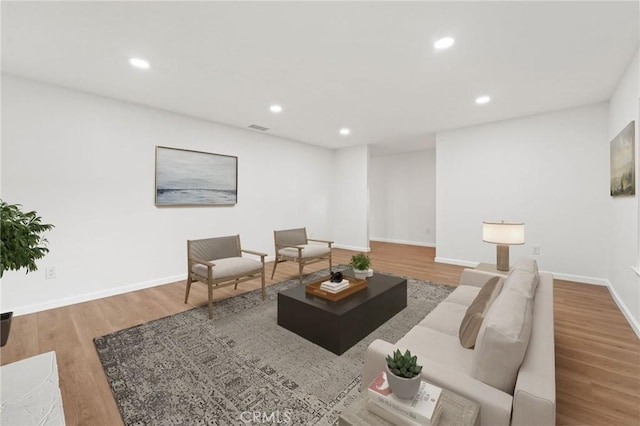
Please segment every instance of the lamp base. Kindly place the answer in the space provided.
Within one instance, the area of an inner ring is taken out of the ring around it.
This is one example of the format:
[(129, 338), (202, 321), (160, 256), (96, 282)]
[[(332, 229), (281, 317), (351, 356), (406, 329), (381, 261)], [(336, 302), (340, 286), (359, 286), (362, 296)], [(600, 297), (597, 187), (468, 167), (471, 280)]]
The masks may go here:
[(497, 244), (497, 270), (502, 271), (509, 271), (509, 245)]

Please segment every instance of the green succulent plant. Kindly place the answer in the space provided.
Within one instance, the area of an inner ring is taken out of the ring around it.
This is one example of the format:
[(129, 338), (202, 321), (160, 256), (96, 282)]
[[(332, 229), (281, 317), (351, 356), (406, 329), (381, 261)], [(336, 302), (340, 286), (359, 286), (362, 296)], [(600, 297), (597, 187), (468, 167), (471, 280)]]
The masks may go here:
[(396, 350), (393, 354), (386, 357), (387, 365), (392, 373), (399, 377), (408, 378), (412, 378), (420, 374), (422, 367), (421, 365), (417, 365), (417, 356), (412, 356), (410, 351), (407, 349), (403, 355), (398, 348)]
[(359, 253), (352, 256), (349, 265), (354, 269), (364, 271), (368, 270), (370, 268), (371, 262), (368, 256), (363, 253)]

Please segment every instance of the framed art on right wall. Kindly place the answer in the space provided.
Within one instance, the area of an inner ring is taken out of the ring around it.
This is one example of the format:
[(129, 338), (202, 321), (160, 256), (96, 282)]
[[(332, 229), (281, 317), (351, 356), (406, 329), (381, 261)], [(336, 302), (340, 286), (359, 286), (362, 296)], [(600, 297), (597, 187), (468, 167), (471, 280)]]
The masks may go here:
[(635, 195), (635, 122), (631, 121), (611, 142), (610, 155), (610, 196)]

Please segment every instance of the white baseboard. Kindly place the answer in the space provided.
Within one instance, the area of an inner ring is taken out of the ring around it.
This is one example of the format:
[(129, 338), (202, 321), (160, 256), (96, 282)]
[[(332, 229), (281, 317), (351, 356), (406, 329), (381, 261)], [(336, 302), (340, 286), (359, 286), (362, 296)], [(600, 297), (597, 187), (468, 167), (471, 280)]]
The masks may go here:
[(157, 286), (171, 283), (179, 281), (186, 280), (186, 273), (182, 274), (123, 286), (81, 295), (53, 300), (42, 303), (38, 303), (24, 306), (15, 307), (6, 311), (13, 311), (15, 316), (23, 315), (70, 305), (89, 301), (121, 294)]
[[(584, 276), (569, 274), (556, 273), (551, 271), (540, 271), (550, 273), (557, 279), (587, 284), (604, 286), (608, 286), (608, 281), (604, 279)], [(458, 259), (452, 259), (448, 258), (436, 257), (435, 262), (475, 268), (480, 262), (470, 261)]]
[(602, 286), (610, 286), (609, 282), (605, 279), (578, 275), (557, 273), (549, 271), (540, 271), (543, 272), (548, 272), (552, 274), (554, 278), (562, 280), (576, 282), (586, 284)]
[(410, 241), (384, 238), (373, 237), (369, 239), (371, 241), (384, 242), (400, 244), (411, 245), (415, 246), (432, 247), (436, 247), (435, 243), (423, 242)]
[(436, 263), (442, 263), (455, 265), (469, 267), (474, 268), (480, 264), (480, 262), (466, 261), (465, 260), (453, 259), (439, 257), (435, 257), (435, 259), (434, 259)]
[(607, 286), (610, 293), (613, 299), (614, 300), (638, 338), (640, 339), (640, 324), (631, 314), (626, 304), (622, 300), (609, 281), (607, 281)]
[(347, 245), (335, 243), (331, 247), (336, 248), (348, 250), (362, 252), (369, 252), (371, 251), (370, 247), (362, 247)]
[[(171, 283), (184, 280), (186, 279), (186, 273), (128, 285), (96, 292), (84, 294), (72, 297), (53, 300), (41, 303), (6, 309), (6, 311), (13, 311), (15, 316), (23, 315), (89, 301), (112, 296)], [(551, 272), (555, 278), (570, 281), (594, 285), (606, 286), (615, 302), (637, 336), (640, 338), (640, 324), (631, 314), (628, 308), (608, 280), (597, 278), (576, 275), (555, 273)], [(452, 259), (436, 257), (435, 262), (475, 268), (480, 263), (456, 259)], [(362, 252), (370, 252), (370, 248), (364, 248), (338, 244), (333, 247)], [(273, 261), (275, 257), (270, 255), (264, 261)], [(374, 241), (380, 241), (378, 238)]]
[[(15, 316), (24, 315), (42, 311), (85, 302), (121, 294), (167, 284), (179, 281), (187, 280), (187, 273), (157, 279), (94, 292), (70, 297), (51, 300), (45, 302), (13, 307), (2, 310), (7, 312), (12, 311)], [(363, 251), (370, 251), (370, 249), (363, 249), (356, 247), (345, 246), (340, 248), (345, 248), (350, 250)], [(275, 256), (266, 256), (264, 262), (270, 262), (275, 260)]]

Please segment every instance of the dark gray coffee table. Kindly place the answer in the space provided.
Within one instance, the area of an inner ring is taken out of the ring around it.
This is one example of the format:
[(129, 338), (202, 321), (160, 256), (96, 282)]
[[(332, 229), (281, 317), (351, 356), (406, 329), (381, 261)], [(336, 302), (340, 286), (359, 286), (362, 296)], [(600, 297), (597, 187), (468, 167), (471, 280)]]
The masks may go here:
[(278, 293), (278, 325), (283, 327), (332, 352), (339, 355), (343, 353), (407, 306), (407, 280), (402, 278), (375, 273), (368, 280), (367, 288), (336, 302), (331, 301), (306, 293), (303, 285), (292, 288)]

